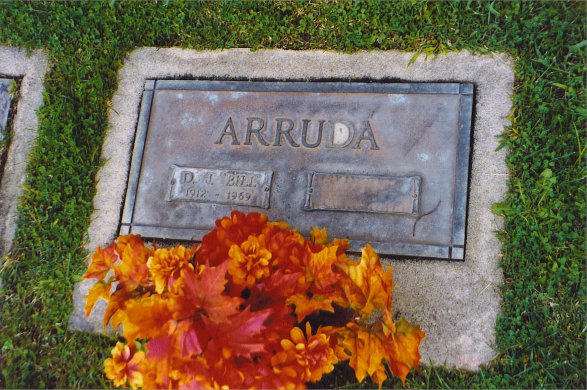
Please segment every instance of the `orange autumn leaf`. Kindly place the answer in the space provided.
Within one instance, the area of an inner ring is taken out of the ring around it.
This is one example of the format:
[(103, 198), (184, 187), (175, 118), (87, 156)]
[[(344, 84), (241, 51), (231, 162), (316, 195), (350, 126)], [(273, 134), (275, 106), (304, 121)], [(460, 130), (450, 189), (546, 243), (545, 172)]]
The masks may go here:
[(346, 252), (350, 247), (350, 243), (349, 239), (333, 239), (329, 246), (335, 246), (338, 248), (337, 251), (337, 255), (340, 256), (344, 256)]
[(376, 375), (380, 389), (382, 384), (386, 377), (383, 362), (387, 355), (385, 338), (381, 338), (382, 335), (364, 328), (354, 323), (349, 323), (340, 334), (343, 339), (342, 344), (346, 350), (351, 351), (351, 355), (349, 365), (354, 369), (357, 380), (362, 382), (368, 374), (372, 379)]
[(337, 263), (338, 268), (349, 278), (344, 281), (342, 286), (350, 307), (360, 312), (362, 316), (370, 314), (374, 309), (379, 308), (391, 312), (393, 282), (392, 282), (391, 269), (384, 273), (380, 262), (379, 257), (368, 243), (362, 250), (361, 260), (358, 264), (353, 262)]
[(114, 266), (114, 270), (116, 278), (124, 290), (131, 291), (136, 289), (140, 286), (146, 287), (150, 284), (149, 279), (149, 270), (146, 263), (150, 252), (142, 245), (137, 244), (134, 240), (133, 242), (123, 246), (118, 243), (117, 248), (123, 248), (120, 254), (121, 260), (120, 265)]
[(314, 292), (325, 292), (328, 290), (332, 290), (332, 286), (339, 280), (339, 276), (333, 270), (333, 265), (337, 260), (337, 246), (331, 246), (323, 249), (317, 253), (311, 253), (309, 257), (306, 269), (306, 281), (311, 284)]
[(129, 292), (121, 289), (117, 289), (109, 298), (108, 306), (106, 308), (103, 320), (103, 324), (104, 330), (110, 322), (114, 329), (116, 329), (120, 326), (126, 317), (123, 309), (125, 308), (126, 304), (136, 298), (140, 297), (139, 293), (133, 291)]
[(91, 263), (86, 272), (83, 276), (84, 279), (94, 278), (95, 279), (103, 279), (110, 270), (119, 259), (119, 255), (116, 251), (114, 242), (103, 249), (100, 247), (98, 247), (92, 256)]
[(128, 302), (123, 310), (125, 315), (123, 323), (124, 335), (128, 342), (133, 342), (139, 338), (155, 338), (161, 335), (166, 335), (169, 328), (169, 323), (172, 319), (168, 304), (168, 300), (159, 295), (153, 295)]
[(325, 245), (327, 244), (329, 240), (326, 228), (320, 228), (316, 226), (311, 229), (310, 233), (311, 241), (317, 244)]
[(340, 340), (345, 349), (351, 352), (350, 365), (355, 371), (357, 379), (361, 381), (368, 375), (381, 386), (383, 382), (387, 377), (383, 363), (387, 360), (393, 373), (399, 377), (404, 382), (411, 368), (417, 369), (420, 357), (418, 352), (419, 346), (424, 334), (419, 328), (411, 326), (405, 321), (400, 320), (401, 332), (393, 322), (391, 309), (392, 301), (392, 288), (391, 269), (384, 273), (378, 256), (368, 244), (363, 250), (361, 259), (359, 263), (340, 263), (336, 265), (347, 277), (342, 284), (345, 296), (348, 302), (348, 306), (355, 310), (357, 314), (355, 321), (349, 322), (340, 333)]
[(88, 318), (98, 299), (102, 298), (106, 300), (109, 300), (112, 281), (107, 282), (100, 280), (91, 288), (86, 297), (86, 304), (84, 308), (85, 313)]
[(116, 243), (116, 250), (120, 255), (124, 252), (126, 248), (130, 248), (136, 262), (142, 264), (146, 263), (148, 259), (151, 254), (152, 250), (146, 247), (141, 237), (141, 236), (130, 234), (128, 235), (119, 236)]
[(411, 369), (417, 370), (419, 365), (420, 360), (419, 345), (426, 334), (416, 325), (411, 324), (402, 317), (396, 324), (396, 332), (394, 335), (394, 342), (392, 347), (389, 352), (388, 359), (391, 371), (402, 380), (404, 384), (407, 375)]
[(310, 298), (304, 293), (299, 293), (287, 298), (286, 303), (295, 305), (295, 312), (297, 317), (297, 321), (300, 322), (307, 316), (312, 313), (321, 310), (329, 312), (334, 312), (334, 309), (332, 305), (332, 299), (327, 295), (314, 295)]

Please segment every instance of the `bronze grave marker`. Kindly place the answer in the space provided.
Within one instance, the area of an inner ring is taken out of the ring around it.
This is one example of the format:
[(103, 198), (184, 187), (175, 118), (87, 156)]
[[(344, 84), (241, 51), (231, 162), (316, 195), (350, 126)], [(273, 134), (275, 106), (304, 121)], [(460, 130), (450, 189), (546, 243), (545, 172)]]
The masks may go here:
[(462, 260), (464, 255), (473, 88), (470, 83), (267, 82), (147, 80), (143, 94), (120, 231), (157, 239), (200, 240), (218, 218), (235, 210), (264, 212), (273, 220), (285, 220), (307, 235), (313, 226), (327, 226), (331, 237), (348, 237), (355, 252), (368, 242), (381, 254)]

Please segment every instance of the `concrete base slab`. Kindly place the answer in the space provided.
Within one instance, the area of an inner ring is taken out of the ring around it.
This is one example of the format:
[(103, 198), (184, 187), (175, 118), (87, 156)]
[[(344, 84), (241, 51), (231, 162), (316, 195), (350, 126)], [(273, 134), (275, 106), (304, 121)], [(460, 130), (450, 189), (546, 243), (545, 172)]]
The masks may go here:
[[(394, 51), (347, 54), (319, 51), (248, 50), (202, 51), (171, 49), (143, 48), (132, 52), (119, 73), (119, 88), (111, 103), (108, 132), (102, 151), (104, 164), (97, 177), (97, 188), (87, 250), (92, 251), (116, 238), (126, 186), (133, 141), (145, 79), (168, 78), (270, 80), (381, 80), (431, 82), (469, 82), (475, 84), (475, 111), (466, 250), (465, 262), (430, 260), (383, 260), (394, 269), (394, 312), (421, 326), (427, 334), (421, 347), (422, 362), (474, 370), (494, 357), (495, 323), (500, 307), (499, 286), (503, 275), (498, 266), (501, 247), (493, 231), (500, 230), (503, 222), (491, 213), (491, 206), (502, 199), (506, 192), (507, 169), (504, 161), (506, 150), (496, 151), (498, 144), (497, 136), (508, 126), (514, 77), (511, 58), (500, 54), (479, 56), (466, 52), (461, 52), (426, 60), (421, 56), (413, 64), (407, 65), (414, 54)], [(100, 329), (101, 315), (95, 312), (88, 323), (83, 316), (84, 294), (93, 282), (79, 284), (75, 294), (75, 308), (70, 325), (75, 328), (93, 331)]]
[(21, 84), (13, 123), (8, 125), (11, 130), (11, 137), (6, 164), (3, 168), (2, 179), (0, 183), (0, 254), (8, 253), (11, 249), (17, 223), (17, 216), (18, 200), (22, 195), (28, 158), (34, 144), (38, 125), (37, 111), (43, 104), (43, 81), (48, 68), (47, 55), (38, 49), (29, 54), (24, 50), (8, 47), (0, 47), (0, 77), (21, 79)]

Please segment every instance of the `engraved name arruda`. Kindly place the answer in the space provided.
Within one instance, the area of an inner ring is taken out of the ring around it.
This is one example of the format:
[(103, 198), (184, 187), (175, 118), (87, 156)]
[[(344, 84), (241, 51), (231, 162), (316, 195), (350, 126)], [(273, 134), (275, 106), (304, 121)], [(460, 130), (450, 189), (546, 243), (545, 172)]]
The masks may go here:
[(273, 171), (256, 171), (224, 169), (197, 168), (171, 165), (168, 186), (165, 198), (166, 201), (184, 201), (202, 203), (210, 203), (234, 205), (253, 206), (267, 209), (271, 207), (269, 203)]
[(241, 121), (233, 119), (230, 115), (219, 129), (214, 144), (219, 145), (227, 144), (232, 145), (251, 145), (272, 146), (276, 147), (283, 146), (314, 149), (319, 147), (345, 149), (357, 149), (366, 148), (370, 150), (379, 150), (374, 131), (368, 119), (356, 123), (348, 120), (326, 119), (302, 119), (298, 121), (293, 119), (282, 117), (276, 117), (272, 122), (259, 116), (250, 116)]

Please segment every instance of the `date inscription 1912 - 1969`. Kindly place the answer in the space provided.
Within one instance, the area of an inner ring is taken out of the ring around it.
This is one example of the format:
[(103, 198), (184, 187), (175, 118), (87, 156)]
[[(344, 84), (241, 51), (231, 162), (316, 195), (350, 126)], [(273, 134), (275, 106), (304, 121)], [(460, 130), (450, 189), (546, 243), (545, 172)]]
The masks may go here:
[(253, 206), (265, 208), (269, 208), (269, 200), (272, 171), (250, 171), (195, 168), (172, 165), (168, 191), (166, 197), (166, 201), (194, 201), (198, 202)]

